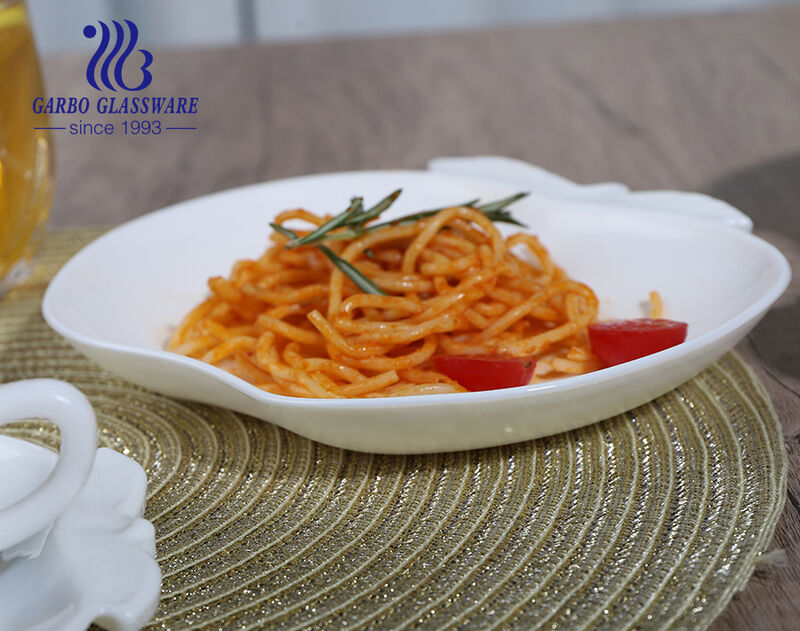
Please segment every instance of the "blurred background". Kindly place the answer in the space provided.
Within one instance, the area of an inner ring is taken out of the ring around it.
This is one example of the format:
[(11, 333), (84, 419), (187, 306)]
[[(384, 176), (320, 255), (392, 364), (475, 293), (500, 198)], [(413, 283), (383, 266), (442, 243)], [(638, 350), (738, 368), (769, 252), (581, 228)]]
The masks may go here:
[(142, 34), (142, 42), (159, 48), (218, 45), (226, 46), (259, 42), (318, 39), (470, 29), (483, 27), (576, 21), (610, 20), (630, 17), (753, 9), (766, 6), (800, 4), (800, 0), (573, 0), (566, 2), (543, 0), (407, 0), (402, 2), (371, 0), (234, 0), (227, 2), (216, 0), (103, 0), (27, 0), (41, 54), (94, 49), (97, 44), (83, 37), (79, 29), (62, 28), (65, 23), (128, 18), (137, 23)]
[[(672, 188), (710, 192), (765, 217), (774, 211), (773, 227), (796, 207), (800, 141), (797, 48), (800, 43), (800, 0), (310, 0), (26, 0), (41, 56), (47, 93), (59, 96), (96, 96), (86, 79), (87, 62), (99, 43), (82, 35), (84, 25), (128, 18), (138, 24), (141, 46), (156, 53), (149, 95), (198, 97), (198, 115), (171, 118), (170, 124), (197, 128), (151, 138), (143, 136), (54, 134), (58, 178), (52, 225), (112, 224), (179, 201), (236, 186), (303, 174), (362, 169), (423, 168), (435, 156), (500, 154), (525, 160), (579, 182), (621, 181), (637, 189)], [(84, 122), (121, 124), (119, 115), (91, 113)], [(67, 115), (55, 115), (54, 126), (78, 122)]]

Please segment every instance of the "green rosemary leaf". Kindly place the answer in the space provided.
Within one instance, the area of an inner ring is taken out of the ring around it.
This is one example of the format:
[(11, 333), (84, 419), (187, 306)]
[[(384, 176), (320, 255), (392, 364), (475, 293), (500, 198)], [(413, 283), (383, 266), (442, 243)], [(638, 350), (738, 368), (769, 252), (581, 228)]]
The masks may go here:
[(329, 232), (334, 229), (345, 224), (349, 220), (357, 216), (363, 216), (363, 198), (354, 196), (348, 209), (328, 221), (310, 233), (298, 239), (294, 239), (285, 245), (287, 248), (292, 249), (320, 240)]
[(275, 231), (291, 239), (295, 239), (299, 236), (295, 232), (287, 228), (286, 228), (279, 224), (272, 222), (271, 221), (270, 225)]
[(377, 217), (383, 212), (390, 207), (397, 198), (402, 193), (402, 189), (397, 189), (366, 211), (346, 221), (343, 225), (349, 225), (362, 226), (368, 221)]
[(347, 276), (363, 291), (370, 294), (387, 295), (356, 268), (351, 264), (337, 255), (325, 245), (317, 242), (316, 247), (321, 250), (330, 261)]
[(514, 218), (511, 214), (506, 211), (491, 211), (485, 213), (487, 217), (496, 223), (507, 223), (512, 224), (523, 227), (527, 227), (527, 225)]
[(346, 230), (342, 230), (338, 232), (324, 235), (313, 243), (315, 245), (322, 241), (337, 241), (354, 239), (369, 233), (369, 229), (360, 230), (356, 229), (348, 229)]
[(520, 192), (506, 198), (489, 203), (484, 205), (476, 206), (477, 209), (485, 213), (487, 213), (502, 209), (514, 202), (525, 197), (530, 194), (527, 192)]

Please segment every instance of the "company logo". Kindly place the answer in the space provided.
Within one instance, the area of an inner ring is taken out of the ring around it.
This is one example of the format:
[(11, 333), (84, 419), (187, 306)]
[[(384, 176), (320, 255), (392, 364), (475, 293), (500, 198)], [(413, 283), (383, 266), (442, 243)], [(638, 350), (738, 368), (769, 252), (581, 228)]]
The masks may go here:
[(99, 35), (99, 45), (86, 66), (87, 83), (102, 94), (94, 96), (36, 96), (31, 103), (32, 113), (52, 116), (69, 115), (67, 119), (51, 118), (49, 126), (33, 127), (37, 130), (59, 130), (73, 136), (108, 136), (113, 135), (159, 137), (176, 132), (192, 132), (198, 129), (192, 117), (198, 115), (199, 101), (198, 96), (166, 94), (132, 94), (149, 87), (154, 79), (149, 69), (154, 57), (148, 50), (136, 48), (139, 33), (136, 25), (130, 20), (110, 21), (111, 27), (101, 20), (83, 27), (83, 35), (89, 40)]
[[(137, 68), (141, 73), (141, 81), (136, 87), (129, 87), (125, 82), (123, 75), (124, 66), (129, 56), (133, 53), (138, 40), (138, 29), (132, 21), (124, 19), (128, 31), (116, 20), (112, 21), (114, 29), (114, 34), (107, 24), (98, 20), (101, 36), (99, 46), (89, 62), (86, 71), (86, 77), (89, 84), (98, 91), (102, 91), (97, 82), (98, 64), (102, 63), (99, 69), (99, 78), (103, 86), (112, 91), (116, 92), (118, 88), (128, 91), (139, 91), (147, 87), (152, 82), (152, 76), (148, 69), (153, 60), (153, 55), (145, 49), (137, 49), (144, 57), (143, 63)], [(93, 39), (97, 34), (98, 28), (91, 24), (84, 27), (83, 34), (88, 39)], [(106, 54), (113, 39), (113, 45), (110, 51)]]

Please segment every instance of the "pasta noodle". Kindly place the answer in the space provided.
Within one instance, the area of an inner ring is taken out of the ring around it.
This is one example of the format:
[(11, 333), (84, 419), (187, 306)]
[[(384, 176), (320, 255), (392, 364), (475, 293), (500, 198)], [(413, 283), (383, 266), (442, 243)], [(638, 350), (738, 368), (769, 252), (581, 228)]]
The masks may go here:
[[(210, 297), (193, 309), (175, 329), (167, 349), (219, 366), (269, 392), (288, 396), (329, 398), (402, 396), (466, 391), (456, 382), (433, 369), (433, 355), (501, 355), (537, 359), (533, 380), (584, 373), (601, 367), (589, 348), (586, 326), (597, 318), (598, 301), (591, 288), (567, 277), (535, 235), (520, 233), (504, 238), (489, 216), (472, 205), (449, 207), (409, 223), (385, 224), (345, 239), (347, 228), (331, 228), (323, 248), (312, 244), (286, 248), (293, 237), (309, 235), (310, 230), (293, 232), (286, 225), (299, 220), (317, 229), (331, 220), (300, 208), (278, 214), (269, 249), (258, 259), (237, 261), (228, 278), (209, 278)], [(380, 293), (367, 293), (353, 280), (353, 273), (366, 278)], [(654, 312), (661, 310), (660, 298), (651, 296)]]

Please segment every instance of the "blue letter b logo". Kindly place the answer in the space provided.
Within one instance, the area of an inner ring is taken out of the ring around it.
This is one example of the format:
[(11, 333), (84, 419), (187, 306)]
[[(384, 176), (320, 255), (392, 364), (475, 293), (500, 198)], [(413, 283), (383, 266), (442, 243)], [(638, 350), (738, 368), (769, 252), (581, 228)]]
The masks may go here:
[[(98, 21), (101, 31), (101, 40), (96, 51), (87, 65), (86, 76), (88, 83), (97, 90), (101, 90), (96, 81), (97, 66), (103, 60), (99, 72), (100, 81), (109, 90), (116, 91), (110, 75), (113, 66), (113, 80), (119, 88), (129, 91), (137, 91), (145, 88), (152, 82), (152, 76), (148, 69), (153, 60), (153, 56), (148, 50), (138, 49), (145, 59), (139, 69), (143, 75), (141, 81), (137, 87), (129, 87), (124, 83), (123, 72), (124, 65), (129, 55), (133, 52), (138, 39), (138, 29), (131, 20), (124, 20), (128, 27), (129, 35), (117, 20), (112, 21), (114, 28), (114, 37), (113, 46), (106, 56), (112, 37), (112, 32), (104, 22)], [(88, 24), (83, 31), (84, 36), (91, 40), (97, 33), (97, 27)]]

